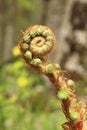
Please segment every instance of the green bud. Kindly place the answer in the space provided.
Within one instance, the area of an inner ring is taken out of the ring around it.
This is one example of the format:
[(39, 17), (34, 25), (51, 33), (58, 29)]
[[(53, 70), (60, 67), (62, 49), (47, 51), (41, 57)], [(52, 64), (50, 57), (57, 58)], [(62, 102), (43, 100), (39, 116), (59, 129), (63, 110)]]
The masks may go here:
[(47, 45), (45, 46), (47, 51), (50, 49), (49, 45)]
[(62, 86), (59, 91), (57, 95), (59, 99), (64, 100), (68, 99), (69, 97), (69, 95), (65, 87)]
[(59, 64), (54, 64), (54, 66), (57, 70), (61, 70), (61, 68)]
[(35, 60), (34, 58), (31, 62), (31, 64), (38, 66), (41, 64), (42, 64), (42, 63), (41, 59), (37, 58)]
[(30, 51), (26, 51), (25, 56), (27, 59), (31, 60), (32, 58), (32, 53)]
[(45, 30), (44, 28), (39, 28), (41, 27), (37, 28), (37, 31), (38, 35), (43, 33)]
[(29, 47), (27, 43), (23, 43), (22, 46), (23, 50), (27, 50)]
[(25, 34), (23, 38), (25, 42), (29, 42), (30, 40), (30, 33), (26, 33), (28, 34)]
[(49, 46), (49, 49), (53, 47), (51, 46), (53, 46), (51, 42), (47, 41), (46, 40), (46, 45)]
[(41, 65), (40, 66), (41, 69), (44, 73), (46, 70), (45, 66)]
[(67, 83), (73, 91), (74, 88), (76, 88), (75, 82), (73, 80), (69, 79), (67, 82)]
[(70, 116), (72, 120), (76, 120), (80, 119), (80, 114), (72, 109), (71, 107), (69, 110)]
[(47, 30), (46, 29), (43, 33), (43, 36), (45, 36), (49, 35), (49, 31)]
[(51, 36), (47, 36), (46, 40), (50, 42), (53, 42), (53, 37)]
[(30, 31), (30, 35), (33, 37), (37, 35), (38, 32), (36, 28)]
[(48, 64), (46, 67), (46, 72), (48, 73), (52, 73), (54, 68), (52, 64)]
[(76, 105), (77, 108), (81, 108), (82, 107), (82, 103), (81, 102), (77, 102)]

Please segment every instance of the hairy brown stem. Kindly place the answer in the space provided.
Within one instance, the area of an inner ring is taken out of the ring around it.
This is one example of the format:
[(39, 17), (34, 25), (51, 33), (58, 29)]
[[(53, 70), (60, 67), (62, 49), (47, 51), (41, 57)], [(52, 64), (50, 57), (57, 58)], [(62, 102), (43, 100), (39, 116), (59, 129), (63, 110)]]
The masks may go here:
[(61, 101), (62, 109), (66, 117), (67, 121), (62, 126), (64, 130), (87, 130), (87, 123), (85, 120), (85, 113), (86, 115), (85, 108), (86, 106), (79, 101), (76, 97), (74, 91), (75, 93), (75, 82), (70, 79), (66, 79), (68, 78), (64, 77), (64, 72), (60, 67), (58, 64), (52, 64), (48, 63), (48, 61), (43, 57), (49, 54), (53, 49), (55, 45), (55, 37), (53, 33), (48, 27), (39, 25), (34, 25), (36, 26), (29, 27), (22, 35), (19, 41), (19, 46), (21, 54), (22, 57), (27, 64), (39, 72), (47, 76), (49, 79), (54, 85), (58, 93), (58, 96)]

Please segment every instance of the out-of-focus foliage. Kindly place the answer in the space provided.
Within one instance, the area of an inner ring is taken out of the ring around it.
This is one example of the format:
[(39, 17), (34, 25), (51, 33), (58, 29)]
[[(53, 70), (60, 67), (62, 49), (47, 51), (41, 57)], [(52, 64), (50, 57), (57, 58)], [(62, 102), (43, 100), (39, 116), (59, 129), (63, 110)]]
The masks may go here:
[[(55, 129), (55, 130), (59, 129), (62, 130), (61, 125), (61, 124), (65, 119), (64, 115), (58, 114), (58, 111), (56, 111), (59, 107), (60, 109), (60, 104), (58, 100), (53, 96), (49, 94), (49, 97), (47, 94), (48, 88), (45, 86), (47, 86), (42, 77), (28, 68), (26, 68), (25, 64), (19, 57), (19, 51), (17, 47), (15, 45), (12, 52), (16, 59), (14, 61), (2, 66), (0, 69), (0, 129), (3, 130), (20, 130), (18, 129), (25, 130), (46, 130), (50, 129), (51, 130)], [(59, 126), (58, 124), (59, 121)]]
[[(41, 0), (36, 1), (34, 0), (24, 0), (26, 1), (22, 0), (17, 0), (17, 6), (18, 10), (17, 19), (17, 26), (18, 24), (20, 28), (22, 25), (22, 29), (25, 28), (31, 24), (31, 25), (36, 23), (38, 20), (38, 19), (40, 16), (39, 17), (41, 10), (41, 4), (40, 6)], [(39, 11), (39, 16), (38, 14)]]
[[(58, 129), (62, 130), (61, 125), (62, 123), (65, 119), (64, 115), (58, 114), (58, 109), (61, 113), (60, 108), (60, 102), (51, 94), (53, 93), (50, 94), (48, 86), (47, 88), (47, 84), (43, 79), (43, 78), (28, 67), (27, 68), (25, 64), (21, 58), (19, 58), (19, 52), (20, 54), (17, 44), (13, 49), (11, 45), (15, 43), (18, 43), (19, 35), (21, 29), (24, 29), (30, 25), (36, 24), (40, 16), (41, 10), (41, 0), (14, 0), (16, 1), (10, 0), (2, 0), (3, 5), (1, 9), (2, 13), (2, 20), (6, 21), (0, 24), (1, 26), (2, 28), (4, 23), (4, 29), (2, 29), (6, 31), (2, 31), (3, 39), (1, 44), (0, 42), (2, 53), (6, 52), (5, 53), (5, 55), (8, 55), (9, 50), (5, 49), (5, 44), (7, 48), (8, 45), (9, 45), (10, 50), (12, 50), (11, 54), (15, 57), (12, 57), (12, 59), (6, 59), (5, 63), (1, 62), (0, 71), (0, 130), (49, 130)], [(11, 33), (8, 33), (11, 28), (9, 27), (12, 27)], [(7, 45), (6, 36), (8, 40), (9, 44)], [(1, 57), (1, 61), (3, 60), (3, 57)], [(15, 34), (14, 36), (10, 34)], [(5, 11), (6, 13), (3, 12)], [(39, 11), (39, 16), (38, 14)], [(12, 38), (10, 37), (13, 36)]]
[[(78, 94), (84, 96), (82, 95), (86, 96), (87, 94), (87, 71), (86, 72), (85, 70), (85, 72), (84, 73), (83, 79), (78, 82), (78, 86), (77, 90)], [(84, 53), (83, 65), (85, 69), (87, 70), (87, 47), (86, 48), (86, 49)], [(86, 100), (86, 99), (85, 98), (85, 100)]]

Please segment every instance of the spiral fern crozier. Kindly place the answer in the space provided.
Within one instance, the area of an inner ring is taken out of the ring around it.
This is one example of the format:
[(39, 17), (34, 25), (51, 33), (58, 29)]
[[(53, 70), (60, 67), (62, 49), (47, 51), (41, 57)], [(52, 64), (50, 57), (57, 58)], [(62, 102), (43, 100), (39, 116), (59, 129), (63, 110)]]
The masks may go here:
[(82, 104), (78, 99), (77, 100), (74, 92), (76, 84), (75, 86), (75, 82), (70, 79), (68, 79), (62, 75), (64, 71), (60, 68), (59, 64), (54, 64), (48, 63), (48, 61), (43, 57), (45, 56), (52, 51), (55, 45), (55, 37), (53, 33), (48, 27), (39, 25), (35, 25), (28, 28), (22, 35), (19, 41), (19, 46), (21, 54), (26, 63), (35, 69), (48, 77), (49, 79), (54, 85), (58, 92), (58, 97), (61, 101), (62, 107), (62, 109), (66, 117), (67, 121), (62, 126), (64, 130), (87, 130), (87, 122), (85, 119), (86, 112), (85, 111), (85, 104)]
[(22, 56), (26, 58), (25, 59), (29, 61), (33, 59), (35, 57), (41, 57), (46, 55), (50, 52), (51, 52), (55, 45), (55, 37), (53, 33), (48, 27), (39, 25), (34, 25), (36, 26), (32, 26), (30, 27), (25, 31), (20, 39), (20, 40), (19, 44)]

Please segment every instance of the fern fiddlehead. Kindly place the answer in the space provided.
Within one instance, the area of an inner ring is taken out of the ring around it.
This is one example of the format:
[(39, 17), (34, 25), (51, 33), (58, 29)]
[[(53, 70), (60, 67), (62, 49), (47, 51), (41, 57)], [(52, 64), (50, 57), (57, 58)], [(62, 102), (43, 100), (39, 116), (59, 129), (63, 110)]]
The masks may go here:
[(86, 130), (87, 128), (87, 123), (85, 120), (85, 105), (81, 103), (81, 102), (76, 99), (74, 91), (75, 89), (75, 83), (71, 79), (67, 79), (66, 77), (61, 76), (62, 72), (63, 72), (58, 64), (52, 64), (45, 60), (44, 56), (46, 56), (52, 51), (55, 46), (56, 41), (54, 33), (47, 27), (45, 26), (40, 25), (36, 25), (28, 28), (22, 35), (19, 41), (19, 46), (22, 58), (23, 58), (26, 63), (41, 73), (46, 75), (49, 79), (54, 85), (58, 92), (58, 96), (61, 101), (62, 107), (62, 109), (68, 121), (62, 125), (64, 130)]
[(34, 56), (39, 56), (39, 57), (47, 55), (54, 47), (55, 43), (55, 37), (52, 31), (47, 27), (43, 26), (36, 25), (32, 27), (29, 27), (25, 32), (20, 42), (23, 44), (21, 44), (22, 50), (25, 50), (25, 53), (28, 49), (33, 55)]

